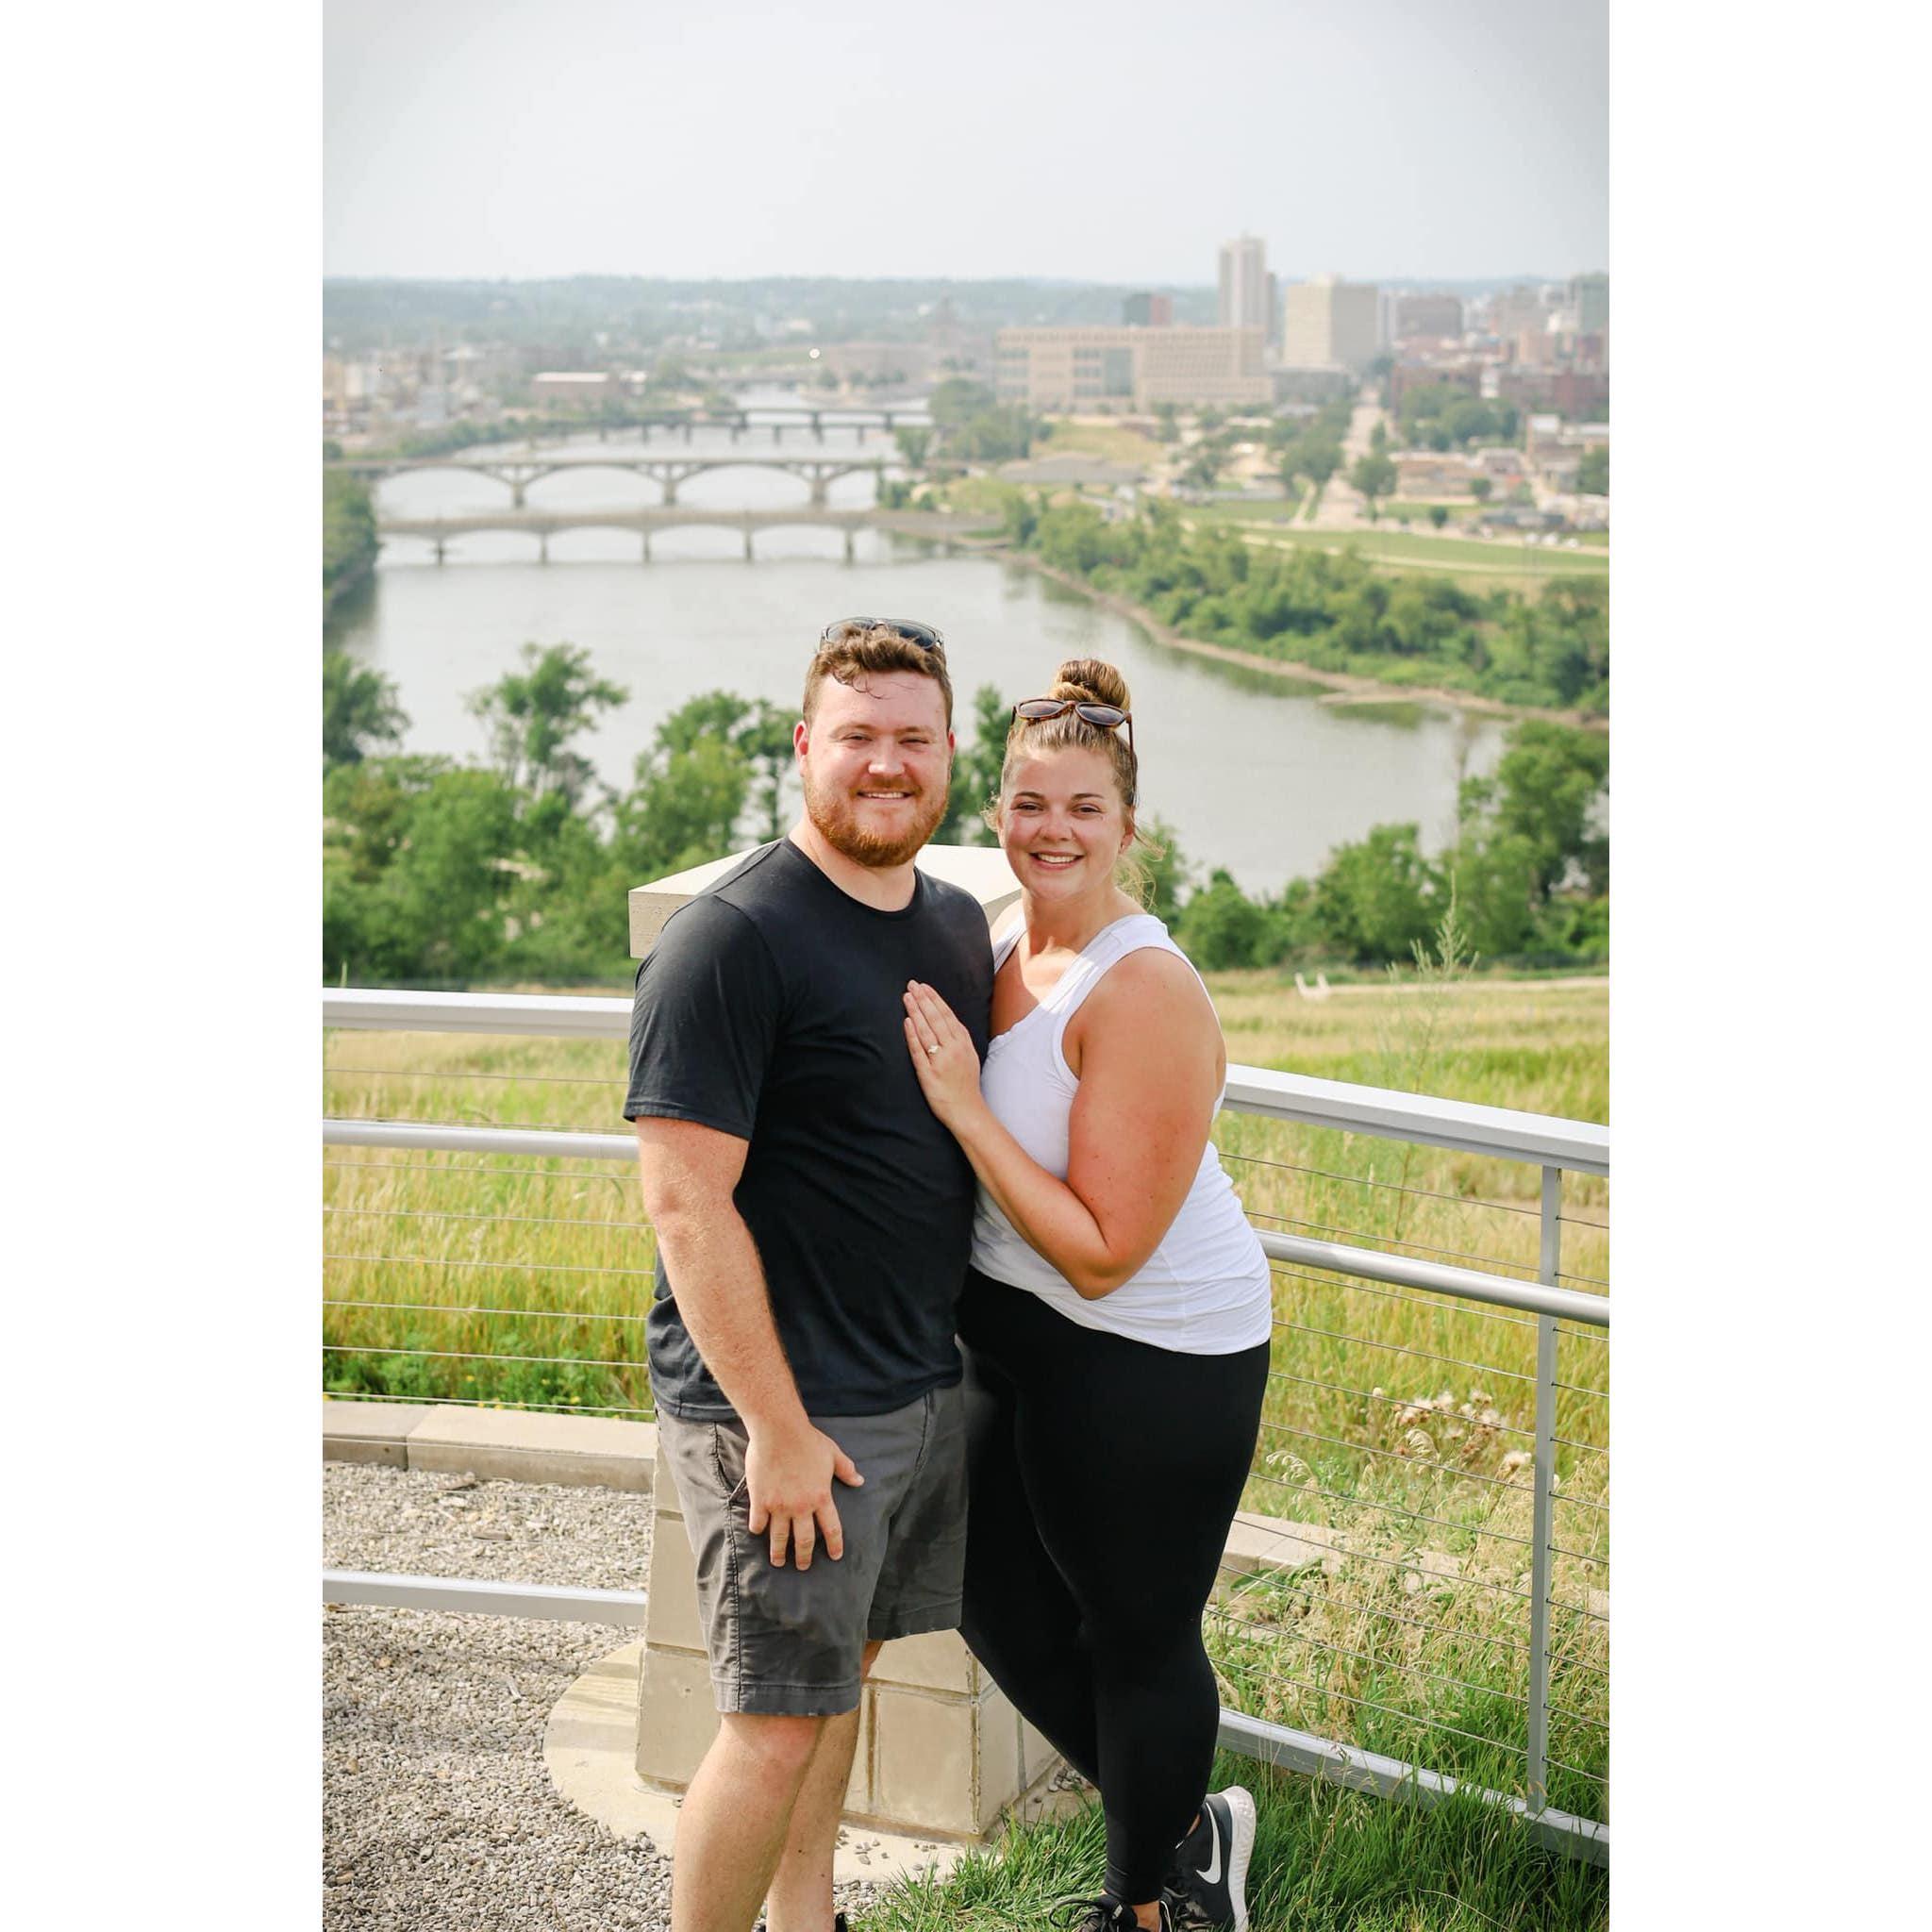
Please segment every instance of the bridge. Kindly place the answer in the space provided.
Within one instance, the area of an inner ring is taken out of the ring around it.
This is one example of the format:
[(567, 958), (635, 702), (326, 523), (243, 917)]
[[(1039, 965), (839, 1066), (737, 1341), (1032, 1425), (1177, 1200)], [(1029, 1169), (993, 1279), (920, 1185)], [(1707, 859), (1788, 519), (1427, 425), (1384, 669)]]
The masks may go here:
[(448, 456), (385, 458), (341, 458), (325, 463), (325, 469), (351, 474), (372, 483), (416, 471), (457, 471), (484, 475), (508, 485), (513, 508), (524, 508), (530, 485), (557, 474), (608, 469), (649, 477), (659, 485), (663, 508), (676, 505), (678, 486), (701, 472), (746, 467), (783, 470), (808, 480), (811, 507), (827, 508), (829, 483), (854, 473), (878, 475), (897, 465), (896, 459), (881, 457), (823, 458), (739, 455), (678, 458), (600, 454), (582, 458)]
[(843, 533), (845, 560), (854, 560), (856, 532), (866, 527), (938, 542), (949, 551), (957, 542), (987, 541), (998, 536), (998, 522), (986, 516), (927, 510), (833, 509), (819, 508), (758, 510), (658, 508), (547, 512), (508, 510), (428, 518), (382, 517), (377, 524), (378, 538), (417, 537), (431, 541), (439, 565), (444, 561), (449, 541), (463, 535), (508, 531), (536, 535), (541, 561), (549, 561), (549, 538), (571, 529), (612, 529), (641, 536), (642, 560), (650, 562), (653, 533), (689, 527), (727, 528), (741, 532), (745, 561), (755, 559), (754, 538), (756, 531), (796, 526), (836, 528)]

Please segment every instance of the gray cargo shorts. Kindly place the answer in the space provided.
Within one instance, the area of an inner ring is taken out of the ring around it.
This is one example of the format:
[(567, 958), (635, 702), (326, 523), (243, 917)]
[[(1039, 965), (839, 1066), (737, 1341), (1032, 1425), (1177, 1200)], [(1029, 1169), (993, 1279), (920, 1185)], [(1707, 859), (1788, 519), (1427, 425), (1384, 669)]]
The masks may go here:
[(958, 1625), (966, 1533), (966, 1466), (961, 1389), (937, 1389), (902, 1408), (883, 1415), (810, 1418), (849, 1456), (865, 1480), (859, 1487), (832, 1484), (844, 1539), (844, 1555), (835, 1562), (819, 1547), (808, 1571), (771, 1564), (768, 1536), (749, 1533), (745, 1428), (739, 1421), (691, 1422), (659, 1411), (658, 1445), (676, 1489), (694, 1557), (698, 1603), (718, 1709), (722, 1712), (833, 1716), (858, 1707), (864, 1644)]

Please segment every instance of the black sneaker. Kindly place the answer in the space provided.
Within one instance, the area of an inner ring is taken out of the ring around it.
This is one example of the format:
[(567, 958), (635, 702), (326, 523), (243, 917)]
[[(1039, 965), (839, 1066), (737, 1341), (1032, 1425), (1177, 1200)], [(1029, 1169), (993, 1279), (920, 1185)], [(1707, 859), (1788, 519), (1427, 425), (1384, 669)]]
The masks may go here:
[(1252, 1795), (1238, 1784), (1203, 1799), (1199, 1823), (1175, 1850), (1175, 1874), (1167, 1895), (1176, 1925), (1194, 1932), (1194, 1928), (1233, 1928), (1233, 1932), (1247, 1932), (1249, 1919), (1243, 1888), (1256, 1836), (1256, 1811)]
[[(1054, 1907), (1051, 1922), (1067, 1932), (1141, 1932), (1132, 1907), (1121, 1903), (1108, 1895), (1098, 1898), (1086, 1900), (1068, 1900)], [(1159, 1903), (1159, 1932), (1175, 1932), (1170, 1899), (1164, 1894)]]
[[(835, 1912), (834, 1932), (848, 1932), (845, 1916), (842, 1910)], [(754, 1932), (768, 1932), (766, 1922), (759, 1920), (754, 1929)]]

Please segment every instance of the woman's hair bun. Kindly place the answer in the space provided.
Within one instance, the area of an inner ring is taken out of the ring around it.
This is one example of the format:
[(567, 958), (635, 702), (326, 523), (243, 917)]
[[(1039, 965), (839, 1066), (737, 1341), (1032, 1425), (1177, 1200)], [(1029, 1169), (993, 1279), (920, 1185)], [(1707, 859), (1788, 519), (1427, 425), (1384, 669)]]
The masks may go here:
[(1117, 668), (1104, 660), (1082, 657), (1063, 661), (1056, 673), (1051, 696), (1107, 704), (1125, 710), (1130, 709), (1130, 695), (1126, 681)]

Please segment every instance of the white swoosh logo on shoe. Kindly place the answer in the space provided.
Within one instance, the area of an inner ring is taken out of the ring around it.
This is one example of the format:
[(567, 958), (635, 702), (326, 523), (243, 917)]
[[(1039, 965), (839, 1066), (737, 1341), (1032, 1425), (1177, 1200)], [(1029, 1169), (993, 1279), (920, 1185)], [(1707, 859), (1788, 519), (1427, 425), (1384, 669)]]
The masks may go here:
[(1213, 1855), (1203, 1874), (1204, 1882), (1210, 1886), (1219, 1883), (1222, 1875), (1222, 1848), (1217, 1821), (1212, 1813), (1209, 1813), (1210, 1836), (1213, 1841)]

